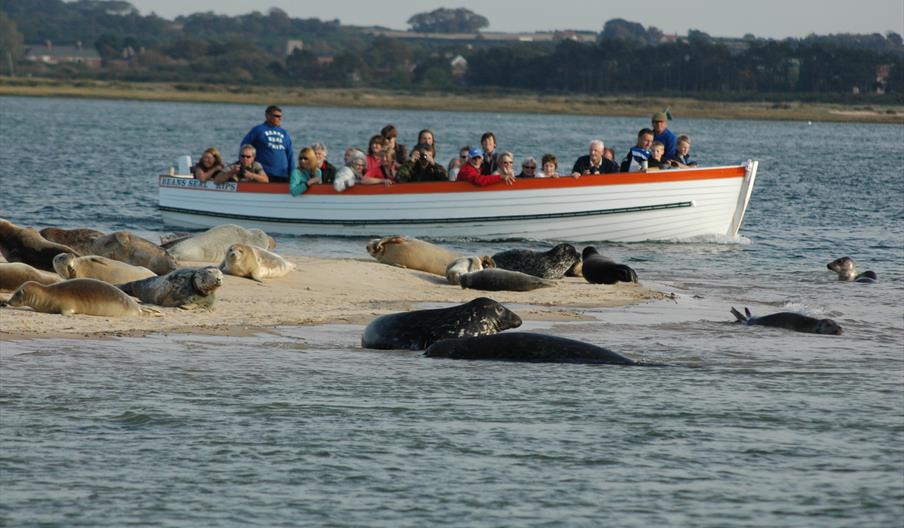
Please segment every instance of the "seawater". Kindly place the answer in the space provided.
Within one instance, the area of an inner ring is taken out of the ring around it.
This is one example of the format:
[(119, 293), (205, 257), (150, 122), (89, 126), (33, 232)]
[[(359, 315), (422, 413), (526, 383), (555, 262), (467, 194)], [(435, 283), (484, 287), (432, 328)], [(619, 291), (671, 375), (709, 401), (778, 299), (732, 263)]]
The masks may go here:
[[(904, 508), (904, 126), (684, 119), (677, 107), (671, 129), (692, 135), (694, 156), (709, 166), (759, 159), (760, 171), (740, 237), (674, 243), (596, 244), (604, 253), (635, 268), (644, 286), (676, 294), (675, 298), (627, 307), (585, 311), (595, 320), (576, 323), (527, 322), (525, 329), (585, 340), (671, 367), (637, 368), (428, 360), (413, 351), (375, 352), (359, 348), (361, 326), (280, 327), (249, 338), (173, 335), (95, 340), (44, 339), (0, 342), (0, 526), (218, 525), (427, 526), (900, 526)], [(129, 229), (153, 239), (165, 230), (156, 207), (156, 178), (179, 156), (217, 145), (231, 161), (246, 130), (263, 119), (261, 106), (0, 97), (0, 216), (25, 225)], [(646, 119), (285, 107), (285, 124), (297, 146), (322, 140), (337, 161), (347, 146), (363, 146), (384, 124), (394, 122), (409, 147), (422, 127), (434, 130), (443, 163), (488, 129), (519, 159), (553, 152), (565, 171), (597, 136), (623, 155)], [(844, 336), (818, 336), (733, 324), (728, 308), (749, 306), (756, 315), (789, 309), (838, 321)], [(366, 239), (276, 236), (283, 254), (361, 258)], [(825, 268), (826, 262), (846, 254), (880, 275), (877, 285), (841, 283)], [(469, 253), (485, 254), (511, 247), (547, 248), (543, 242), (483, 242), (457, 240), (443, 242)]]

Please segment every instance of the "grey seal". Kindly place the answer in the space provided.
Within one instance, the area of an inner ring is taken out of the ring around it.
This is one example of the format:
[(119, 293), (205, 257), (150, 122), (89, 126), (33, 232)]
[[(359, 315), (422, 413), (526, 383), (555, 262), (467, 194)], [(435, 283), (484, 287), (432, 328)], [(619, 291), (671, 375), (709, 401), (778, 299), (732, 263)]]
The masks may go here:
[(154, 272), (144, 267), (137, 266), (95, 255), (79, 257), (69, 253), (60, 253), (54, 259), (54, 266), (58, 274), (65, 279), (82, 278), (92, 278), (113, 284), (118, 284), (156, 276)]
[(517, 327), (522, 324), (520, 317), (493, 299), (481, 297), (464, 304), (447, 308), (413, 311), (384, 315), (374, 320), (365, 328), (362, 338), (362, 347), (376, 349), (400, 349), (423, 350), (440, 339), (486, 335)]
[(272, 252), (262, 248), (245, 244), (233, 244), (229, 248), (219, 269), (225, 273), (242, 277), (247, 277), (259, 282), (266, 278), (282, 277), (296, 268), (295, 264)]
[(827, 268), (837, 274), (840, 281), (852, 281), (864, 283), (872, 283), (877, 282), (877, 274), (872, 271), (867, 271), (858, 274), (855, 261), (850, 256), (846, 256), (837, 259), (827, 264)]
[(626, 265), (616, 263), (610, 259), (598, 253), (595, 247), (591, 246), (586, 246), (582, 252), (582, 272), (584, 277), (587, 282), (597, 284), (614, 284), (617, 282), (632, 282), (636, 283), (638, 279), (636, 273), (633, 269)]
[(41, 236), (39, 232), (30, 227), (22, 227), (4, 219), (0, 219), (0, 253), (9, 262), (22, 262), (44, 271), (55, 272), (53, 265), (53, 258), (60, 253), (72, 253), (79, 255), (75, 250), (67, 246), (50, 241)]
[(165, 274), (177, 268), (177, 261), (162, 248), (151, 242), (127, 231), (118, 231), (94, 239), (92, 246), (92, 254), (147, 268), (159, 275)]
[(425, 357), (471, 360), (487, 360), (538, 363), (612, 364), (621, 365), (636, 365), (640, 363), (608, 349), (579, 341), (560, 337), (524, 332), (507, 332), (494, 335), (456, 339), (448, 339), (439, 341), (428, 347), (425, 353)]
[(531, 291), (536, 289), (555, 286), (554, 282), (524, 273), (503, 269), (496, 269), (492, 268), (461, 275), (459, 279), (460, 286), (464, 289), (473, 289), (487, 291)]
[(496, 266), (491, 257), (487, 256), (475, 257), (461, 257), (454, 260), (449, 263), (446, 269), (445, 275), (447, 280), (450, 284), (456, 285), (460, 284), (460, 277), (462, 274), (480, 271), (487, 268), (492, 268)]
[(746, 317), (740, 313), (732, 306), (731, 312), (739, 322), (749, 325), (759, 325), (786, 329), (799, 332), (832, 335), (842, 335), (843, 330), (836, 322), (830, 319), (818, 319), (797, 313), (791, 312), (781, 312), (759, 317), (753, 317), (749, 309), (745, 308)]
[(262, 230), (254, 228), (249, 229), (233, 224), (222, 224), (191, 237), (180, 240), (166, 250), (179, 261), (221, 262), (224, 258), (229, 247), (235, 244), (246, 244), (266, 249), (272, 249), (276, 247), (276, 241)]
[(497, 253), (491, 256), (497, 268), (520, 272), (546, 279), (560, 279), (577, 263), (581, 261), (581, 256), (571, 244), (562, 243), (545, 252), (534, 251), (526, 249), (513, 249)]
[(158, 277), (153, 277), (118, 285), (119, 289), (128, 294), (136, 297), (146, 303), (169, 307), (178, 307), (184, 309), (193, 309), (198, 308), (211, 309), (216, 299), (215, 292), (223, 283), (223, 274), (219, 269), (213, 266), (197, 268), (183, 268)]
[(46, 286), (32, 281), (26, 282), (15, 291), (8, 302), (8, 306), (28, 306), (39, 312), (48, 313), (57, 313), (65, 315), (79, 314), (110, 317), (129, 316), (137, 316), (147, 314), (160, 315), (154, 310), (140, 307), (134, 299), (112, 285), (95, 279), (71, 279)]
[(82, 255), (91, 255), (94, 240), (106, 234), (97, 230), (85, 228), (65, 229), (54, 227), (48, 227), (40, 230), (40, 234), (46, 239), (72, 248)]

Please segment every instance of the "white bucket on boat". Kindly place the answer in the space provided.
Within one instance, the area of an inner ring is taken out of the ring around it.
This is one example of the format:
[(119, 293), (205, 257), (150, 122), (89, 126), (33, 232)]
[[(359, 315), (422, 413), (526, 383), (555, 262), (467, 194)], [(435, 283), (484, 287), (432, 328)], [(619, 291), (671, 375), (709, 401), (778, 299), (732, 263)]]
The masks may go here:
[(191, 158), (188, 154), (177, 158), (177, 174), (182, 175), (187, 175), (191, 173)]

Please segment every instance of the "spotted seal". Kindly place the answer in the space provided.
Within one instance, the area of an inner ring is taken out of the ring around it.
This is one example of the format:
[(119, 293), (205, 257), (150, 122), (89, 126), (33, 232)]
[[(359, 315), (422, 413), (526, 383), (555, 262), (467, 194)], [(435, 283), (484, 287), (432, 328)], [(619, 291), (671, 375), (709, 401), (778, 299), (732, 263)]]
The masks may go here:
[(877, 274), (872, 271), (866, 271), (862, 273), (857, 273), (855, 261), (850, 256), (846, 256), (837, 259), (827, 264), (827, 268), (837, 274), (840, 281), (853, 281), (867, 283), (873, 283), (877, 281)]
[(22, 227), (4, 219), (0, 219), (0, 253), (9, 262), (21, 262), (45, 271), (54, 272), (53, 259), (59, 253), (77, 253), (73, 248), (50, 241), (41, 236), (39, 232), (30, 227)]
[(118, 231), (103, 236), (97, 237), (92, 244), (92, 254), (135, 265), (144, 267), (159, 275), (165, 274), (177, 268), (178, 264), (175, 259), (159, 246), (127, 231)]
[(401, 236), (393, 236), (380, 239), (373, 239), (367, 246), (368, 253), (381, 263), (422, 271), (436, 275), (444, 276), (449, 263), (462, 255), (458, 254), (436, 245), (418, 239)]
[(65, 279), (84, 278), (92, 278), (113, 284), (119, 284), (156, 276), (154, 272), (144, 267), (136, 266), (104, 257), (93, 255), (82, 257), (78, 257), (70, 253), (60, 253), (54, 259), (54, 267), (57, 273)]
[(492, 268), (464, 274), (459, 277), (460, 286), (464, 289), (473, 289), (487, 291), (531, 291), (536, 289), (555, 286), (554, 282), (524, 273), (505, 269)]
[(168, 307), (178, 307), (186, 310), (200, 308), (211, 309), (216, 299), (215, 292), (223, 283), (223, 274), (219, 269), (213, 266), (197, 268), (182, 268), (164, 275), (118, 285), (122, 291), (138, 298), (145, 303)]
[(363, 348), (382, 349), (401, 349), (422, 350), (441, 339), (491, 334), (520, 326), (522, 322), (519, 316), (494, 300), (486, 297), (481, 297), (464, 304), (447, 308), (410, 311), (385, 315), (375, 319), (365, 328), (361, 342)]
[(135, 300), (113, 285), (95, 279), (84, 278), (68, 280), (45, 286), (37, 282), (29, 281), (20, 286), (8, 301), (8, 306), (28, 306), (38, 312), (55, 313), (66, 315), (78, 314), (113, 317), (148, 315), (160, 315), (155, 310), (142, 307)]
[(55, 273), (51, 273), (40, 270), (21, 262), (15, 262), (11, 263), (0, 263), (0, 291), (13, 291), (26, 282), (33, 281), (45, 285), (53, 284), (62, 281), (61, 277)]
[(229, 248), (219, 269), (225, 273), (241, 277), (247, 277), (260, 282), (264, 279), (284, 276), (295, 269), (295, 265), (277, 254), (261, 248), (245, 244), (233, 244)]
[(564, 277), (565, 273), (581, 260), (581, 256), (571, 244), (562, 243), (545, 252), (534, 251), (526, 249), (513, 249), (497, 253), (492, 256), (497, 268), (520, 272), (546, 279), (560, 279)]
[(830, 319), (819, 319), (792, 312), (781, 312), (759, 317), (753, 317), (750, 311), (745, 307), (746, 316), (740, 313), (732, 306), (731, 312), (739, 322), (749, 325), (759, 325), (786, 329), (799, 332), (832, 335), (842, 335), (843, 330), (836, 322)]
[(582, 252), (582, 273), (587, 282), (597, 284), (614, 284), (617, 282), (632, 282), (636, 283), (638, 281), (636, 273), (633, 269), (626, 265), (616, 263), (610, 259), (598, 253), (595, 247), (591, 246), (586, 246)]
[(94, 240), (106, 234), (97, 230), (85, 228), (65, 229), (54, 227), (48, 227), (40, 230), (40, 234), (46, 239), (72, 248), (77, 251), (80, 255), (91, 255)]
[(428, 347), (424, 354), (426, 357), (468, 360), (485, 360), (539, 363), (607, 364), (624, 365), (639, 365), (640, 363), (608, 349), (579, 341), (561, 337), (525, 332), (506, 332), (493, 335), (441, 340)]
[(272, 249), (276, 247), (276, 241), (259, 228), (247, 229), (234, 224), (221, 224), (206, 231), (179, 241), (169, 247), (167, 251), (179, 261), (213, 262), (217, 263), (222, 262), (229, 247), (235, 244), (246, 244), (266, 249)]
[(460, 276), (465, 273), (480, 271), (487, 268), (492, 268), (496, 266), (491, 257), (487, 256), (479, 257), (460, 257), (450, 262), (446, 269), (445, 276), (449, 284), (458, 285)]

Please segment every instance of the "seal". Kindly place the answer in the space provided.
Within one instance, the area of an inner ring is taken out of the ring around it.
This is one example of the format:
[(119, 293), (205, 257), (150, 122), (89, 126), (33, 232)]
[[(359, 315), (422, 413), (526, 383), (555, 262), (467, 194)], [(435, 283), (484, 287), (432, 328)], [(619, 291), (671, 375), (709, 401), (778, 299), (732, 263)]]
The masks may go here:
[(597, 284), (614, 284), (617, 282), (632, 282), (636, 283), (638, 279), (635, 271), (627, 265), (617, 264), (610, 259), (598, 253), (595, 247), (591, 246), (586, 246), (582, 252), (582, 272), (584, 277), (587, 282)]
[(449, 263), (461, 256), (444, 248), (418, 239), (401, 236), (392, 236), (381, 239), (373, 239), (367, 246), (368, 253), (381, 263), (422, 271), (436, 275), (444, 276)]
[(156, 276), (154, 272), (144, 267), (134, 266), (130, 264), (95, 255), (78, 257), (70, 253), (61, 253), (56, 256), (53, 261), (56, 272), (65, 279), (84, 278), (92, 278), (113, 284), (119, 284)]
[(733, 306), (731, 312), (739, 322), (749, 325), (759, 325), (786, 329), (799, 332), (832, 335), (842, 335), (843, 330), (836, 322), (830, 319), (819, 319), (792, 312), (781, 312), (759, 317), (753, 317), (749, 309), (745, 308), (746, 316), (739, 313)]
[(546, 279), (560, 279), (564, 277), (565, 273), (577, 263), (581, 261), (581, 257), (573, 245), (562, 243), (545, 252), (541, 252), (524, 249), (514, 249), (497, 253), (492, 256), (497, 268), (520, 272)]
[(247, 277), (260, 282), (267, 278), (281, 277), (295, 269), (295, 265), (277, 254), (261, 248), (245, 244), (233, 244), (229, 248), (219, 269), (225, 273), (241, 277)]
[(626, 365), (639, 365), (642, 364), (608, 349), (579, 341), (560, 337), (524, 332), (507, 332), (499, 334), (459, 339), (448, 339), (439, 341), (428, 347), (424, 355), (427, 357), (469, 360), (485, 360), (539, 363), (605, 364)]
[(459, 277), (460, 286), (464, 289), (473, 289), (487, 291), (530, 291), (540, 288), (556, 286), (554, 282), (524, 273), (503, 269), (495, 269), (491, 268), (464, 274)]
[(47, 240), (35, 229), (28, 227), (21, 227), (5, 219), (0, 219), (0, 253), (9, 262), (21, 262), (44, 271), (54, 272), (53, 259), (58, 253), (78, 253), (70, 247)]
[(491, 257), (487, 256), (479, 257), (460, 257), (450, 262), (447, 267), (445, 274), (447, 281), (451, 284), (456, 285), (460, 284), (459, 279), (461, 274), (475, 272), (487, 268), (492, 268), (496, 266)]
[(46, 239), (72, 248), (81, 255), (91, 255), (93, 243), (96, 238), (106, 235), (102, 232), (97, 230), (84, 228), (70, 229), (63, 229), (55, 227), (48, 227), (40, 230), (40, 234)]
[(868, 271), (858, 274), (856, 268), (856, 263), (851, 257), (847, 256), (837, 259), (827, 264), (827, 268), (837, 274), (840, 281), (853, 281), (865, 283), (872, 283), (877, 282), (877, 274), (872, 271)]
[(140, 307), (136, 301), (114, 286), (95, 279), (82, 278), (67, 280), (46, 286), (30, 280), (19, 287), (8, 301), (9, 306), (28, 306), (39, 312), (50, 313), (57, 313), (65, 315), (79, 314), (112, 317), (148, 315), (160, 315), (154, 310)]
[(15, 262), (11, 263), (0, 263), (0, 291), (13, 291), (26, 282), (31, 281), (37, 282), (43, 285), (53, 284), (61, 281), (61, 277), (54, 273), (49, 273), (35, 268), (27, 264), (20, 262)]
[(92, 254), (138, 266), (142, 266), (159, 275), (167, 273), (177, 268), (177, 261), (163, 249), (149, 241), (125, 231), (119, 231), (96, 238), (92, 245)]
[(266, 249), (272, 249), (276, 247), (276, 241), (260, 229), (247, 229), (234, 224), (222, 224), (191, 237), (179, 241), (168, 248), (168, 252), (179, 261), (214, 262), (220, 263), (224, 258), (229, 247), (235, 244), (246, 244)]
[(216, 299), (215, 292), (223, 283), (223, 274), (219, 269), (213, 266), (197, 268), (183, 268), (158, 277), (153, 277), (118, 285), (123, 292), (136, 297), (143, 302), (168, 307), (177, 307), (188, 310), (198, 308), (211, 309)]
[(570, 277), (583, 277), (582, 267), (583, 265), (582, 261), (575, 263), (567, 272), (566, 270), (565, 276)]
[(486, 297), (481, 297), (464, 304), (447, 308), (412, 311), (385, 315), (375, 319), (365, 328), (361, 342), (363, 348), (380, 349), (401, 349), (422, 350), (442, 339), (486, 335), (521, 326), (522, 321), (519, 316), (494, 300)]

